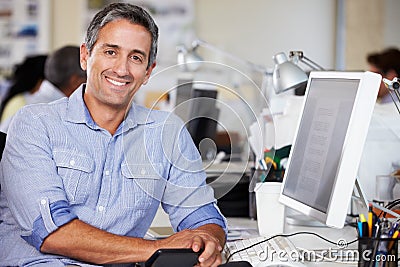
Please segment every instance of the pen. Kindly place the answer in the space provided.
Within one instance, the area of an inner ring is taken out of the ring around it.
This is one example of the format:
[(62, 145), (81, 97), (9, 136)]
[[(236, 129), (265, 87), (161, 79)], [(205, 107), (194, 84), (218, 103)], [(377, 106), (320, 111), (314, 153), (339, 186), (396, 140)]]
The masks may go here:
[(362, 222), (361, 221), (357, 221), (357, 230), (360, 238), (364, 237), (363, 236), (362, 226)]
[(372, 204), (369, 204), (368, 219), (368, 236), (371, 237), (372, 237), (372, 233), (373, 221), (373, 217)]
[(368, 229), (368, 224), (364, 215), (364, 214), (360, 213), (362, 214), (359, 215), (361, 224), (362, 232), (362, 236), (360, 237), (367, 237), (369, 236)]
[(393, 224), (388, 233), (389, 237), (392, 237), (397, 229), (398, 229), (399, 224), (400, 223), (397, 222), (393, 223)]
[(362, 237), (368, 237), (369, 235), (368, 227), (368, 223), (366, 222), (362, 222)]
[(380, 235), (380, 225), (381, 224), (377, 223), (375, 225), (375, 232), (374, 241), (372, 242), (373, 246), (372, 254), (371, 259), (369, 263), (369, 267), (373, 267), (375, 262), (376, 255), (379, 242), (375, 239)]
[(364, 214), (360, 213), (359, 215), (361, 223), (362, 222), (366, 222), (367, 221)]
[(271, 157), (265, 157), (264, 161), (267, 163), (271, 163), (274, 168), (274, 170), (277, 170), (277, 163), (275, 162), (274, 161)]
[[(395, 241), (393, 240), (391, 241), (390, 242), (388, 246), (388, 251), (390, 252), (393, 246)], [(397, 239), (397, 238), (399, 234), (399, 230), (396, 230), (391, 238), (393, 239)]]
[[(399, 223), (397, 222), (395, 222), (392, 227), (390, 231), (389, 232), (389, 236), (391, 239), (397, 239), (397, 238), (399, 235)], [(388, 250), (389, 252), (392, 248), (395, 241), (393, 240), (391, 241), (390, 241), (388, 246)]]

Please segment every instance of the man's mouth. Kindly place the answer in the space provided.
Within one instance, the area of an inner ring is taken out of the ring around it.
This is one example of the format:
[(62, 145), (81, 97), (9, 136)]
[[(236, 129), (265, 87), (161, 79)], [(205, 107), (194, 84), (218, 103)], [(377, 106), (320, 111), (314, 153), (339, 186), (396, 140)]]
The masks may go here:
[(110, 78), (106, 77), (106, 80), (113, 84), (113, 85), (118, 86), (124, 86), (129, 83), (127, 82), (122, 82), (114, 80)]

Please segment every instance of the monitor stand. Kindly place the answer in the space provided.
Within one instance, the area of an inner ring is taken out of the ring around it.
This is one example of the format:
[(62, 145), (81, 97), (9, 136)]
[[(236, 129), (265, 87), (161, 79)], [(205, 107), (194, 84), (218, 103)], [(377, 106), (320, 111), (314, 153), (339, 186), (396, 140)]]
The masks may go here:
[[(286, 206), (285, 215), (286, 219), (286, 223), (290, 225), (302, 226), (311, 227), (328, 227), (327, 225), (311, 217), (307, 216), (287, 207)], [(368, 210), (368, 201), (359, 183), (358, 178), (356, 178), (355, 185), (353, 193), (350, 207), (352, 215), (354, 211), (361, 213), (367, 214)]]
[(327, 227), (326, 225), (319, 221), (310, 217), (300, 213), (293, 209), (286, 207), (285, 208), (285, 222), (289, 225), (301, 226), (312, 227)]

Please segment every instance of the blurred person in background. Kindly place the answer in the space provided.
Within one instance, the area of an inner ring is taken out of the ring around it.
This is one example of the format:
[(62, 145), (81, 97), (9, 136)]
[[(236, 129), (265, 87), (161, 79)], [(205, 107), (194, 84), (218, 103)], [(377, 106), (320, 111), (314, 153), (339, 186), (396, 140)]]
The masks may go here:
[[(367, 59), (370, 71), (381, 74), (383, 78), (391, 80), (396, 77), (399, 77), (400, 73), (400, 50), (396, 48), (388, 48), (380, 52), (368, 54)], [(382, 81), (378, 94), (378, 103), (384, 104), (389, 103), (393, 101), (388, 89)]]
[[(388, 175), (400, 168), (400, 156), (398, 152), (400, 149), (400, 117), (392, 98), (388, 88), (381, 82), (377, 100), (372, 116), (366, 141), (363, 150), (358, 173), (359, 181), (368, 200), (380, 199), (376, 192), (377, 184), (376, 177), (379, 175)], [(382, 51), (368, 54), (366, 58), (369, 65), (369, 70), (382, 75), (382, 77), (391, 80), (396, 77), (399, 77), (400, 71), (400, 51), (396, 48), (387, 48)]]
[[(47, 59), (44, 66), (44, 76), (45, 78), (41, 83), (38, 89), (28, 97), (26, 97), (24, 105), (40, 103), (48, 103), (63, 97), (69, 97), (80, 85), (86, 81), (86, 72), (81, 69), (79, 60), (80, 52), (79, 46), (65, 46), (53, 52)], [(8, 117), (1, 121), (0, 127), (0, 131), (6, 132), (13, 115), (23, 106), (19, 106), (19, 108), (13, 107), (13, 113), (8, 113)]]
[(11, 84), (1, 103), (0, 110), (0, 115), (1, 117), (0, 122), (3, 122), (13, 115), (18, 110), (29, 102), (28, 98), (36, 92), (39, 88), (41, 84), (44, 79), (44, 71), (45, 63), (47, 55), (28, 56), (23, 62), (15, 66), (11, 79)]

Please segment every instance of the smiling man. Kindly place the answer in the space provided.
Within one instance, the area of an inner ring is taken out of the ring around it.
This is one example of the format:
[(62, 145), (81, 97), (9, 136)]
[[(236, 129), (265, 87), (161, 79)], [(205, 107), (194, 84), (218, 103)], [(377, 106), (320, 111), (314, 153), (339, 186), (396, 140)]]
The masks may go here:
[[(89, 26), (85, 42), (81, 46), (80, 61), (82, 69), (87, 70), (87, 81), (69, 97), (47, 104), (30, 105), (19, 111), (9, 129), (6, 146), (1, 163), (0, 226), (0, 265), (11, 266), (62, 266), (66, 265), (83, 266), (139, 262), (147, 260), (158, 248), (192, 248), (195, 252), (204, 249), (199, 258), (199, 266), (218, 266), (221, 262), (221, 252), (226, 237), (226, 222), (216, 206), (212, 189), (206, 184), (200, 156), (182, 122), (175, 116), (166, 112), (154, 111), (132, 104), (132, 98), (139, 88), (147, 82), (156, 64), (158, 29), (150, 15), (140, 7), (124, 3), (115, 3), (107, 6), (96, 14)], [(168, 214), (172, 225), (177, 233), (163, 240), (151, 241), (142, 239), (151, 223), (160, 204)]]

